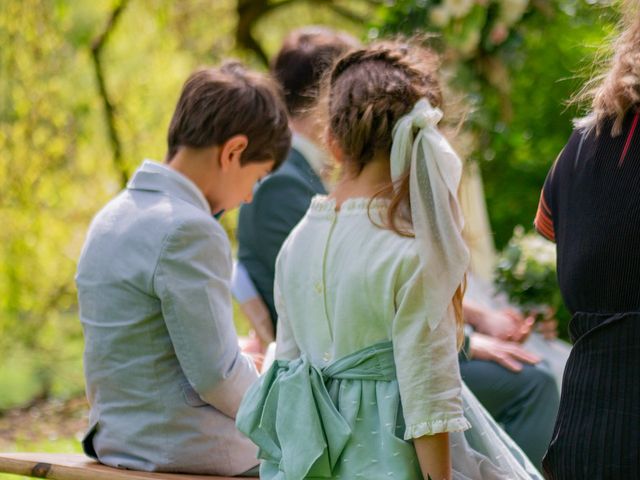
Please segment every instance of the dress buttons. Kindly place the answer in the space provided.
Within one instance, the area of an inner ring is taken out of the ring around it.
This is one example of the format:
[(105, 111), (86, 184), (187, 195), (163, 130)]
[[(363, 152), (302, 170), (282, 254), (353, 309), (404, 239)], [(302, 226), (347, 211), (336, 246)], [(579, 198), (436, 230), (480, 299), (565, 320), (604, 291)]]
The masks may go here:
[(321, 294), (323, 291), (323, 287), (321, 282), (317, 282), (314, 287), (316, 292), (319, 294)]
[(331, 354), (329, 352), (325, 352), (323, 356), (323, 360), (326, 362), (329, 362), (331, 359)]

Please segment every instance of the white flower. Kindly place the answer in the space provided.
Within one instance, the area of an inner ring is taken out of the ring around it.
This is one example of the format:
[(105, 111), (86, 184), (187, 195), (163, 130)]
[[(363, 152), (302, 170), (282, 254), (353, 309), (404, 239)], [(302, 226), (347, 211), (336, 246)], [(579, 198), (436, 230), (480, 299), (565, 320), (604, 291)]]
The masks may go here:
[(514, 277), (515, 278), (519, 280), (523, 280), (525, 276), (526, 272), (526, 264), (525, 259), (521, 257), (515, 267), (514, 267), (512, 272)]
[(555, 245), (534, 232), (532, 232), (523, 236), (519, 241), (522, 253), (522, 257), (526, 259), (531, 259), (542, 266), (555, 267), (556, 259), (556, 252)]
[(449, 11), (454, 18), (460, 18), (464, 16), (469, 13), (475, 3), (474, 0), (445, 0), (442, 6), (446, 6)]
[(431, 9), (430, 14), (430, 20), (433, 25), (440, 28), (445, 27), (448, 23), (452, 14), (446, 6), (447, 5), (442, 4)]
[(520, 238), (525, 235), (525, 230), (523, 226), (521, 225), (517, 225), (514, 229), (514, 237), (519, 238)]
[(505, 24), (509, 26), (515, 24), (519, 20), (520, 20), (527, 8), (530, 0), (500, 0), (500, 18)]

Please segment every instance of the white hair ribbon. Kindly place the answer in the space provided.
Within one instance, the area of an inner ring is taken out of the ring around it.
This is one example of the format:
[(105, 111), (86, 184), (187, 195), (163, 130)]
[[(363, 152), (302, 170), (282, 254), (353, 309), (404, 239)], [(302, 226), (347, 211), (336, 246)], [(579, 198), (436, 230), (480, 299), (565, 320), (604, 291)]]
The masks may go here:
[(428, 100), (422, 98), (415, 105), (411, 112), (400, 118), (394, 127), (391, 151), (391, 176), (393, 181), (397, 180), (410, 168), (410, 198), (412, 222), (423, 270), (423, 281), (425, 290), (426, 318), (433, 331), (443, 318), (453, 314), (453, 310), (449, 308), (455, 291), (462, 282), (469, 263), (469, 253), (462, 236), (463, 218), (457, 198), (457, 192), (462, 173), (462, 162), (448, 142), (436, 127), (443, 115), (440, 110), (431, 106)]

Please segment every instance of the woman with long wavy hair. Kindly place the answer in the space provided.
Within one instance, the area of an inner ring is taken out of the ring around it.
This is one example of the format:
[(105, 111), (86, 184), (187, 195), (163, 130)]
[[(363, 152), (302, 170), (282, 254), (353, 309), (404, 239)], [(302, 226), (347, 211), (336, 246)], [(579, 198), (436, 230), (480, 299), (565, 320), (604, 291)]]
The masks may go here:
[(557, 263), (560, 288), (566, 305), (573, 314), (570, 331), (574, 346), (564, 374), (560, 408), (552, 440), (543, 463), (546, 477), (553, 480), (578, 479), (640, 479), (640, 294), (640, 132), (640, 9), (636, 0), (623, 3), (625, 13), (622, 32), (613, 43), (613, 53), (604, 73), (588, 83), (576, 99), (590, 101), (590, 113), (575, 122), (576, 128), (548, 175), (542, 193), (535, 224), (540, 233), (557, 244)]

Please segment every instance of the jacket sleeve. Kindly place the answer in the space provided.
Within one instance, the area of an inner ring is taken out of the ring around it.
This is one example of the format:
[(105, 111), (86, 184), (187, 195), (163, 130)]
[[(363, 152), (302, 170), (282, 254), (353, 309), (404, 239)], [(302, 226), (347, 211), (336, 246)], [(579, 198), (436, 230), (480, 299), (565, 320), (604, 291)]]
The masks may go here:
[[(266, 284), (271, 288), (265, 289), (264, 284), (260, 290), (273, 316), (276, 312), (273, 294), (273, 288), (275, 265), (276, 259), (281, 248), (288, 235), (303, 217), (308, 208), (314, 193), (304, 182), (291, 176), (279, 175), (274, 175), (264, 180), (257, 190), (250, 206), (253, 210), (253, 221), (251, 227), (253, 233), (252, 238), (256, 240), (252, 247), (253, 255), (263, 265), (270, 266), (271, 278), (266, 279)], [(246, 264), (247, 268), (250, 268), (250, 264)]]
[(230, 290), (231, 260), (229, 243), (225, 233), (214, 221), (207, 219), (186, 220), (167, 236), (154, 274), (154, 287), (161, 303), (161, 308), (168, 332), (179, 362), (190, 384), (203, 400), (228, 416), (234, 418), (244, 393), (257, 378), (257, 372), (252, 360), (240, 352), (237, 336), (233, 322)]

